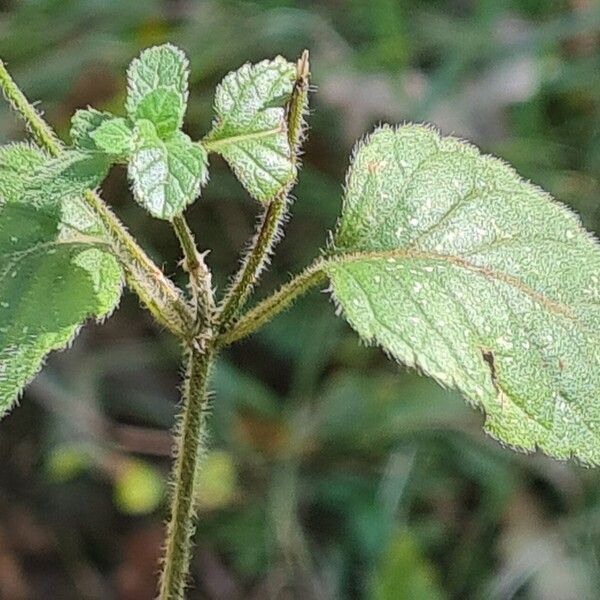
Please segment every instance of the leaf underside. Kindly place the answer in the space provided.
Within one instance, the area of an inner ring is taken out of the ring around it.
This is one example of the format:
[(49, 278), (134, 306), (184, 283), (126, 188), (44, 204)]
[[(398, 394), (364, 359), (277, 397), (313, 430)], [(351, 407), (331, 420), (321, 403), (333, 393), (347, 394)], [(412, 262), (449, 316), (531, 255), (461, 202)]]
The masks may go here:
[(101, 227), (77, 196), (64, 196), (52, 202), (47, 196), (35, 202), (31, 197), (31, 181), (49, 159), (38, 149), (25, 144), (16, 144), (0, 149), (0, 416), (10, 409), (22, 389), (39, 369), (49, 351), (67, 346), (87, 317), (103, 318), (115, 308), (121, 293), (121, 271), (116, 261), (94, 237), (101, 233)]
[(292, 92), (296, 74), (294, 65), (279, 57), (253, 65), (246, 64), (236, 71), (227, 75), (217, 88), (215, 96), (215, 110), (217, 117), (211, 131), (205, 139), (227, 162), (236, 176), (252, 197), (262, 202), (269, 201), (293, 180), (296, 173), (286, 129), (285, 106)]
[(498, 159), (480, 154), (475, 147), (451, 137), (441, 137), (429, 127), (409, 125), (394, 129), (386, 126), (377, 130), (357, 148), (348, 175), (344, 206), (331, 253), (336, 256), (328, 268), (334, 296), (350, 325), (368, 342), (376, 343), (399, 361), (422, 370), (445, 386), (454, 387), (485, 412), (485, 429), (493, 436), (514, 448), (531, 451), (537, 448), (559, 459), (575, 457), (584, 464), (600, 464), (600, 253), (598, 245), (581, 226), (576, 216)]

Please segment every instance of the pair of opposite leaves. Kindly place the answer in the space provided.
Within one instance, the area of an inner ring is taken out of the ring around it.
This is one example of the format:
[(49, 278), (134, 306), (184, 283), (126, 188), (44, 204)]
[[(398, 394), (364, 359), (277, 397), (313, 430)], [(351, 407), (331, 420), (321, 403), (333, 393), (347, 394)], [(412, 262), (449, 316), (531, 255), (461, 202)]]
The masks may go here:
[[(357, 145), (347, 178), (342, 215), (323, 266), (331, 281), (334, 299), (351, 325), (365, 341), (378, 344), (399, 361), (418, 367), (444, 385), (459, 389), (472, 404), (484, 409), (486, 431), (519, 450), (539, 448), (557, 458), (575, 457), (585, 464), (600, 464), (600, 253), (596, 242), (581, 228), (577, 217), (530, 183), (524, 181), (504, 163), (453, 137), (441, 137), (431, 128), (409, 124), (400, 128), (382, 127)], [(24, 193), (24, 175), (45, 161), (39, 150), (21, 144), (4, 149), (0, 158), (0, 412), (9, 408), (17, 394), (38, 369), (44, 357), (52, 349), (65, 346), (87, 316), (105, 317), (118, 301), (121, 285), (118, 265), (100, 242), (90, 243), (90, 236), (101, 237), (101, 230), (74, 192), (57, 203), (43, 196), (33, 202), (30, 193)], [(246, 66), (227, 76), (216, 92), (217, 119), (205, 145), (222, 154), (253, 197), (266, 201), (295, 178), (286, 138), (281, 97), (290, 97), (294, 79), (294, 67), (281, 59)], [(174, 120), (163, 119), (165, 105), (181, 106), (157, 93), (140, 114), (130, 111), (129, 132), (149, 128), (164, 145), (180, 130), (183, 112)], [(134, 180), (134, 193), (144, 206), (144, 196), (135, 187), (157, 166), (150, 159)], [(146, 138), (135, 146), (125, 144), (131, 173), (135, 152), (146, 152)], [(160, 87), (161, 77), (149, 78), (142, 96)], [(167, 203), (174, 186), (159, 191), (157, 197)], [(278, 81), (277, 95), (263, 82)], [(181, 211), (192, 199), (185, 191)], [(104, 139), (92, 130), (89, 138)], [(150, 201), (147, 208), (161, 205)]]

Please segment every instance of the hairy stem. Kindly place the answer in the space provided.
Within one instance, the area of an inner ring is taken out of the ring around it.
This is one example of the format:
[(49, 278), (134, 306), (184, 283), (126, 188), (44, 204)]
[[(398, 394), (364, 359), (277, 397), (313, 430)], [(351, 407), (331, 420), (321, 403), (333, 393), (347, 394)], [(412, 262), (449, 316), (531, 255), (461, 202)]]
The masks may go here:
[(326, 264), (325, 260), (319, 259), (269, 297), (247, 312), (237, 321), (233, 327), (219, 336), (216, 343), (219, 347), (228, 345), (252, 334), (279, 313), (287, 308), (300, 296), (326, 280), (327, 276), (324, 268)]
[(219, 322), (222, 328), (226, 328), (237, 315), (239, 311), (243, 308), (268, 260), (287, 212), (288, 200), (286, 191), (269, 203), (262, 214), (254, 237), (247, 253), (242, 261), (242, 265), (238, 274), (234, 277), (232, 286), (222, 303), (219, 315)]
[(195, 513), (194, 499), (195, 483), (200, 461), (205, 451), (204, 447), (206, 435), (205, 431), (207, 411), (207, 383), (214, 358), (212, 348), (201, 353), (192, 348), (188, 354), (186, 377), (182, 395), (183, 405), (176, 441), (175, 458), (171, 481), (172, 485), (171, 512), (167, 532), (167, 537), (160, 586), (159, 600), (183, 600), (189, 568)]
[(113, 252), (117, 257), (125, 273), (127, 283), (159, 323), (177, 336), (190, 340), (194, 336), (195, 318), (193, 312), (186, 303), (181, 292), (175, 285), (150, 258), (134, 239), (123, 224), (96, 192), (89, 190), (84, 193), (84, 198), (95, 214), (103, 224)]
[(4, 63), (0, 59), (0, 85), (7, 100), (13, 109), (22, 116), (27, 126), (37, 143), (54, 156), (58, 155), (62, 150), (62, 144), (54, 132), (28, 100), (9, 74)]
[(184, 216), (180, 215), (173, 218), (172, 224), (181, 246), (184, 257), (184, 261), (183, 265), (189, 276), (190, 286), (194, 301), (196, 316), (196, 321), (202, 314), (209, 320), (214, 312), (215, 308), (212, 286), (212, 275), (205, 262), (202, 254), (198, 251), (193, 234)]
[[(103, 224), (113, 252), (117, 257), (125, 273), (128, 285), (134, 290), (159, 323), (179, 337), (190, 338), (193, 334), (194, 315), (184, 300), (181, 292), (161, 271), (138, 244), (120, 221), (102, 200), (96, 192), (89, 190), (83, 194), (85, 201)], [(38, 144), (53, 156), (58, 156), (63, 150), (63, 145), (51, 128), (28, 100), (9, 74), (3, 62), (0, 60), (0, 87), (11, 106), (23, 119)]]
[[(289, 191), (295, 182), (291, 182), (265, 208), (255, 235), (229, 290), (220, 306), (218, 322), (221, 328), (226, 329), (246, 303), (261, 273), (268, 261), (279, 234), (287, 212)], [(288, 139), (293, 162), (297, 164), (303, 132), (303, 116), (306, 111), (309, 85), (309, 53), (305, 50), (297, 64), (297, 77), (292, 96), (288, 105), (287, 122)]]

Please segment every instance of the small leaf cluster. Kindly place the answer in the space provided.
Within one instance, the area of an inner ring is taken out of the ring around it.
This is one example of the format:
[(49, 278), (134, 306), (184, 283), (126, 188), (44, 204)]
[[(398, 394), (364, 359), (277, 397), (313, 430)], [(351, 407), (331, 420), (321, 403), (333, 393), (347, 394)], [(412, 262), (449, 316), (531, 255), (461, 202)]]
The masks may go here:
[(145, 50), (129, 67), (126, 106), (127, 117), (119, 117), (93, 109), (77, 110), (72, 122), (71, 135), (75, 149), (89, 160), (95, 159), (97, 167), (95, 171), (100, 181), (112, 163), (123, 162), (127, 164), (134, 197), (153, 217), (169, 220), (182, 213), (200, 194), (208, 179), (208, 151), (219, 152), (231, 166), (234, 172), (253, 197), (265, 202), (289, 183), (295, 175), (285, 129), (284, 108), (291, 94), (295, 73), (295, 67), (280, 57), (254, 65), (245, 65), (238, 71), (227, 76), (217, 88), (215, 103), (216, 118), (213, 129), (204, 140), (194, 142), (182, 129), (187, 104), (189, 71), (187, 58), (181, 50), (169, 44)]
[[(107, 243), (105, 227), (82, 199), (83, 194), (100, 186), (113, 164), (126, 164), (135, 200), (154, 217), (171, 221), (200, 195), (202, 186), (208, 181), (208, 152), (220, 152), (252, 195), (261, 201), (287, 186), (295, 176), (287, 140), (284, 108), (293, 88), (295, 68), (281, 58), (241, 67), (239, 74), (231, 73), (217, 89), (215, 124), (205, 141), (193, 141), (182, 129), (188, 96), (189, 64), (183, 52), (169, 44), (144, 50), (129, 66), (125, 117), (90, 108), (79, 110), (73, 115), (70, 132), (72, 144), (54, 155), (29, 142), (11, 144), (0, 149), (0, 415), (10, 409), (21, 390), (39, 369), (48, 352), (68, 345), (86, 318), (103, 319), (113, 311), (121, 295), (123, 276), (121, 265)], [(277, 162), (276, 181), (270, 176), (272, 161)]]

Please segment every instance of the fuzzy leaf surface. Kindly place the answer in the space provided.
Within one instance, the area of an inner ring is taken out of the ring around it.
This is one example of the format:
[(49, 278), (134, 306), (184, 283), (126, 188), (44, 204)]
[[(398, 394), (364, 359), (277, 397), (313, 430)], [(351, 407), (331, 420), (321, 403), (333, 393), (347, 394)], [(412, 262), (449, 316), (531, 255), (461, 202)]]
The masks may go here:
[(25, 196), (30, 201), (38, 203), (43, 202), (60, 204), (66, 198), (80, 196), (85, 190), (96, 188), (106, 176), (111, 164), (110, 158), (101, 153), (75, 150), (68, 150), (56, 157), (48, 158), (41, 163), (38, 168), (27, 174)]
[(71, 131), (71, 138), (76, 149), (85, 152), (100, 152), (116, 159), (126, 159), (130, 154), (132, 142), (132, 128), (127, 119), (91, 109), (78, 110), (72, 118)]
[(181, 128), (187, 104), (189, 67), (187, 58), (181, 50), (170, 44), (145, 49), (138, 58), (133, 60), (128, 70), (128, 90), (126, 109), (131, 119), (135, 121), (144, 119), (153, 122), (159, 134), (163, 138)]
[(472, 404), (484, 410), (486, 431), (505, 443), (523, 450), (539, 449), (561, 459), (575, 457), (585, 464), (600, 464), (600, 249), (575, 216), (540, 189), (520, 178), (510, 166), (453, 137), (441, 137), (430, 128), (409, 125), (398, 128), (382, 127), (357, 147), (348, 176), (342, 216), (334, 239), (333, 260), (328, 269), (335, 298), (349, 323), (366, 341), (378, 344), (399, 361), (422, 370), (445, 386), (458, 388)]
[(217, 116), (212, 129), (205, 139), (209, 148), (223, 156), (236, 176), (253, 198), (266, 203), (294, 179), (296, 172), (287, 136), (285, 106), (292, 92), (296, 74), (295, 66), (280, 57), (253, 65), (247, 63), (238, 70), (227, 75), (217, 88), (215, 98), (215, 111)]
[(98, 150), (96, 143), (91, 134), (95, 131), (104, 123), (110, 122), (114, 117), (110, 113), (102, 112), (92, 108), (87, 109), (80, 109), (76, 111), (72, 118), (71, 123), (70, 136), (74, 146), (78, 149), (83, 150), (94, 151)]
[(133, 132), (129, 124), (126, 119), (117, 117), (102, 123), (90, 134), (98, 149), (108, 155), (120, 158), (126, 158), (130, 154), (133, 140), (132, 136)]
[(166, 140), (161, 140), (151, 121), (141, 121), (137, 123), (134, 138), (134, 150), (129, 163), (129, 177), (132, 182), (134, 195), (137, 202), (157, 218), (170, 220), (179, 214), (199, 196), (202, 184), (207, 180), (207, 155), (202, 146), (192, 142), (188, 136), (178, 131)]
[(22, 389), (38, 371), (48, 353), (67, 346), (87, 318), (103, 318), (115, 308), (121, 294), (121, 274), (119, 266), (97, 235), (101, 232), (101, 227), (77, 197), (66, 196), (59, 202), (50, 202), (47, 197), (37, 201), (30, 194), (30, 182), (33, 172), (42, 168), (49, 158), (38, 149), (21, 143), (0, 149), (0, 416), (11, 408)]

